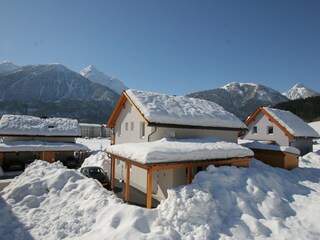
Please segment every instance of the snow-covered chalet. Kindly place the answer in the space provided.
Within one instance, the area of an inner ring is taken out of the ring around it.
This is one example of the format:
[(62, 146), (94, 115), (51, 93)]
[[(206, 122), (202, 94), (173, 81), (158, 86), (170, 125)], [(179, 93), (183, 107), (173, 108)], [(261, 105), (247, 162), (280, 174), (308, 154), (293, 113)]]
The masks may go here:
[(217, 165), (229, 165), (246, 167), (253, 154), (251, 150), (237, 145), (238, 132), (247, 128), (243, 122), (217, 104), (205, 100), (180, 96), (174, 96), (138, 90), (130, 89), (122, 92), (117, 104), (107, 124), (112, 133), (112, 144), (107, 150), (112, 160), (112, 186), (114, 182), (114, 178), (126, 180), (126, 201), (129, 197), (129, 185), (147, 193), (147, 207), (151, 207), (151, 196), (159, 201), (167, 197), (167, 189), (191, 182), (193, 176), (204, 167), (212, 164)]
[(245, 122), (249, 130), (244, 134), (243, 138), (249, 140), (265, 141), (269, 141), (281, 146), (287, 146), (294, 147), (300, 150), (300, 155), (304, 155), (309, 152), (313, 151), (313, 139), (319, 138), (319, 134), (316, 131), (300, 118), (291, 112), (273, 108), (267, 107), (259, 107)]
[(82, 160), (86, 156), (86, 152), (90, 150), (84, 145), (75, 143), (75, 138), (81, 136), (78, 121), (74, 119), (64, 118), (56, 118), (38, 117), (23, 115), (2, 115), (0, 122), (0, 165), (9, 170), (19, 170), (24, 168), (25, 164), (29, 163), (36, 159), (40, 159), (51, 162), (60, 160), (68, 166), (73, 165)]

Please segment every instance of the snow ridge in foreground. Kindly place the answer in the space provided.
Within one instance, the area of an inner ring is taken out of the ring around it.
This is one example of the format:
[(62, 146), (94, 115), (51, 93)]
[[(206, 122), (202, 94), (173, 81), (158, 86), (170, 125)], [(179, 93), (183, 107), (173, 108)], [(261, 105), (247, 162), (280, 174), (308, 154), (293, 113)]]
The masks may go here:
[[(14, 180), (1, 194), (7, 205), (0, 212), (1, 223), (6, 215), (1, 213), (11, 211), (19, 218), (20, 224), (7, 224), (7, 231), (0, 223), (0, 229), (2, 236), (10, 236), (10, 232), (29, 234), (35, 239), (174, 239), (318, 239), (320, 232), (320, 203), (320, 186), (319, 182), (320, 170), (320, 156), (316, 153), (307, 154), (302, 160), (300, 168), (290, 171), (271, 167), (256, 160), (251, 161), (250, 168), (218, 167), (211, 166), (196, 175), (192, 184), (169, 190), (167, 199), (161, 202), (158, 208), (150, 210), (121, 203), (112, 193), (100, 188), (97, 182), (85, 178), (76, 171), (66, 169), (60, 163), (49, 164), (41, 161), (37, 161), (29, 166), (24, 174)], [(29, 239), (25, 237), (15, 239)]]

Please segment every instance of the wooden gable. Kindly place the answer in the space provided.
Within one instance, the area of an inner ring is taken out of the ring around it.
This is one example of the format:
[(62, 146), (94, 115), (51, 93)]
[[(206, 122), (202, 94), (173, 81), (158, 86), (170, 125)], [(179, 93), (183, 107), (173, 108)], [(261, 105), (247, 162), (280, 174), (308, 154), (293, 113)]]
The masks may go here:
[(255, 120), (255, 119), (259, 113), (262, 113), (269, 118), (269, 120), (275, 124), (290, 140), (294, 139), (295, 137), (284, 127), (271, 115), (262, 107), (260, 107), (246, 120), (245, 124), (248, 126), (251, 122)]
[(107, 126), (108, 128), (112, 128), (115, 127), (116, 121), (119, 116), (121, 112), (125, 107), (125, 104), (129, 101), (131, 105), (138, 113), (141, 117), (144, 122), (145, 122), (147, 126), (149, 123), (148, 121), (141, 112), (136, 106), (130, 98), (125, 91), (123, 91), (108, 121)]

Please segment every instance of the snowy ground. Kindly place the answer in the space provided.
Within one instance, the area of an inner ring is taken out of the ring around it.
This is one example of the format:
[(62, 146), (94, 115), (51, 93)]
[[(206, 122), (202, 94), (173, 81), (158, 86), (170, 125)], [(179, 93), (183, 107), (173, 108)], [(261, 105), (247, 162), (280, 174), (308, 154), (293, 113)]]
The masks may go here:
[[(256, 160), (251, 161), (249, 168), (222, 167), (218, 168), (211, 166), (206, 170), (197, 174), (192, 184), (175, 189), (169, 190), (169, 196), (155, 209), (150, 210), (126, 204), (116, 198), (114, 194), (100, 187), (99, 183), (84, 177), (78, 171), (67, 169), (59, 163), (49, 164), (42, 161), (37, 161), (30, 165), (22, 175), (14, 179), (11, 184), (2, 191), (0, 197), (0, 239), (184, 239), (319, 239), (320, 233), (320, 153), (313, 152), (308, 154), (301, 159), (299, 168), (289, 171), (277, 168), (273, 168)], [(87, 146), (93, 145), (94, 155), (88, 160), (89, 164), (99, 164), (104, 157), (105, 152), (99, 152), (101, 143), (91, 143), (87, 140)]]

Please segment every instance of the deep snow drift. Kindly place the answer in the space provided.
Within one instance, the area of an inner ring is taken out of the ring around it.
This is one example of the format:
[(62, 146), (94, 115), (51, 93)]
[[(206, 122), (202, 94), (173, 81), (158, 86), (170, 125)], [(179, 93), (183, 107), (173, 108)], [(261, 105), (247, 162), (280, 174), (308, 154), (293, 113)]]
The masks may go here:
[[(251, 161), (249, 168), (219, 167), (210, 166), (207, 170), (197, 174), (192, 184), (175, 189), (169, 190), (169, 196), (155, 209), (150, 210), (126, 204), (116, 198), (114, 194), (100, 187), (99, 183), (91, 179), (87, 179), (75, 170), (68, 170), (59, 163), (50, 164), (42, 161), (37, 161), (30, 165), (22, 175), (14, 179), (12, 183), (1, 192), (0, 201), (0, 238), (9, 239), (125, 239), (278, 239), (319, 239), (320, 231), (320, 185), (319, 181), (320, 173), (320, 156), (316, 153), (310, 153), (301, 159), (299, 168), (289, 171), (277, 168), (273, 168), (256, 160)], [(101, 161), (103, 153), (99, 151), (91, 160)]]

